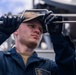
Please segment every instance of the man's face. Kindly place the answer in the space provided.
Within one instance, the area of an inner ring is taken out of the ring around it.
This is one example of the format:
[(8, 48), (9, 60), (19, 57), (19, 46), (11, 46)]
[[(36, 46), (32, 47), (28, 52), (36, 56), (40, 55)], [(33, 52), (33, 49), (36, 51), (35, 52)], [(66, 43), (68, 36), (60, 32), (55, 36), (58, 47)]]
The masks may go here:
[(38, 44), (41, 38), (41, 34), (43, 33), (42, 27), (40, 22), (36, 20), (31, 20), (33, 21), (29, 21), (25, 23), (21, 23), (20, 27), (18, 29), (15, 33), (16, 33), (16, 38), (19, 43), (23, 45), (25, 45), (30, 48), (34, 49)]

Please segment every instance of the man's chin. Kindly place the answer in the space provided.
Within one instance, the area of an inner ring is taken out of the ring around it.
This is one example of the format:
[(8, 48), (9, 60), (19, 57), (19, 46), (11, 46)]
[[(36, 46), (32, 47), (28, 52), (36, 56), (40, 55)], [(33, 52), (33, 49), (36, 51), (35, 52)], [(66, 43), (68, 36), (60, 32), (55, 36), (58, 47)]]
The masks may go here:
[(38, 43), (36, 42), (31, 42), (29, 45), (29, 46), (31, 49), (35, 49), (37, 47)]

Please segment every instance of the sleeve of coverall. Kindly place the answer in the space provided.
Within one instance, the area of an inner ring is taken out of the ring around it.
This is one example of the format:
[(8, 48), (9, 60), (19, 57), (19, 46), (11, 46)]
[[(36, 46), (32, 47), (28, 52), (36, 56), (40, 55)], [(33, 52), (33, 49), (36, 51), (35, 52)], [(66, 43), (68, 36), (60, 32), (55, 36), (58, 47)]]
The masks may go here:
[(7, 39), (9, 38), (7, 35), (2, 32), (0, 32), (0, 45)]
[(75, 58), (75, 49), (73, 44), (68, 36), (63, 36), (62, 34), (60, 35), (51, 35), (50, 38), (51, 36), (51, 41), (52, 41), (55, 53), (56, 54), (55, 59), (56, 63), (58, 67), (58, 71), (57, 69), (58, 73), (57, 71), (58, 74), (56, 75), (75, 75), (75, 60), (74, 62)]

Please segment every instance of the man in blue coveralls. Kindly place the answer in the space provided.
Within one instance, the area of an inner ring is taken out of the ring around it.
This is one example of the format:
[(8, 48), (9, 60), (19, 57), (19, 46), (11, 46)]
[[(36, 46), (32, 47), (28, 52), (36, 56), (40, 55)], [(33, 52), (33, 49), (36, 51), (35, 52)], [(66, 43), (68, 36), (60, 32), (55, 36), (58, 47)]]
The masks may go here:
[[(10, 50), (3, 52), (2, 50), (0, 53), (0, 75), (75, 75), (75, 59), (74, 46), (72, 42), (70, 40), (68, 36), (64, 36), (62, 33), (62, 24), (56, 24), (52, 22), (55, 21), (62, 21), (62, 17), (55, 16), (51, 15), (53, 13), (47, 13), (46, 15), (42, 15), (38, 13), (34, 12), (25, 12), (22, 17), (11, 15), (2, 16), (0, 17), (0, 21), (4, 21), (2, 22), (4, 23), (0, 24), (0, 44), (2, 44), (13, 32), (15, 39), (15, 44), (16, 46)], [(51, 40), (53, 44), (54, 50), (56, 55), (55, 58), (55, 62), (51, 60), (43, 58), (38, 57), (36, 52), (33, 50), (36, 48), (40, 41), (43, 33), (46, 33), (46, 30), (47, 30), (49, 32)], [(45, 31), (45, 27), (46, 29)]]

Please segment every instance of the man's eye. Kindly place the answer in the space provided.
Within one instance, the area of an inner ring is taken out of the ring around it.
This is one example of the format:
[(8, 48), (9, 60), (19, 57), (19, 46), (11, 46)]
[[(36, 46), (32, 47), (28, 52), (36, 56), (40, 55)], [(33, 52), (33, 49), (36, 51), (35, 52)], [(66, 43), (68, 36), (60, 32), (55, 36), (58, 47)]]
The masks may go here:
[(35, 26), (30, 24), (29, 26), (28, 24), (29, 27), (34, 28)]
[(41, 28), (39, 28), (40, 32), (43, 33), (43, 29)]

